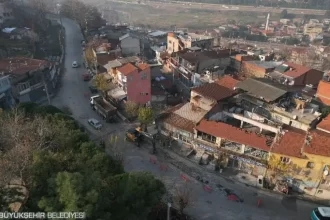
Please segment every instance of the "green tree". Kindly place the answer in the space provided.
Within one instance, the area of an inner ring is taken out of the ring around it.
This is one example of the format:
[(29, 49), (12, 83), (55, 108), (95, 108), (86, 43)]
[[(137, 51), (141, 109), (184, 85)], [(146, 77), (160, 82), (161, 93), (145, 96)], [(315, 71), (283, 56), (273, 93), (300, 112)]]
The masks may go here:
[(330, 112), (330, 108), (328, 105), (327, 107), (323, 107), (321, 111), (322, 113), (321, 117), (324, 118), (328, 116)]
[(125, 105), (125, 107), (126, 113), (127, 113), (129, 117), (136, 117), (138, 115), (139, 109), (139, 105), (136, 103), (132, 101), (127, 101)]
[(93, 84), (96, 88), (104, 93), (109, 90), (109, 84), (103, 74), (97, 74), (93, 80), (92, 82)]
[(138, 119), (143, 127), (144, 126), (145, 126), (145, 130), (146, 129), (148, 125), (152, 123), (154, 119), (154, 113), (152, 109), (153, 108), (145, 107), (141, 107), (140, 109), (139, 107), (138, 115)]
[(111, 183), (113, 187), (114, 197), (114, 201), (109, 208), (113, 214), (113, 219), (124, 219), (129, 220), (142, 219), (146, 219), (148, 214), (149, 214), (154, 206), (157, 205), (162, 198), (165, 192), (165, 188), (163, 184), (160, 180), (154, 178), (153, 174), (146, 172), (132, 172), (116, 176)]
[[(3, 193), (2, 189), (10, 180), (18, 177), (22, 179), (21, 186), (27, 189), (29, 197), (23, 205), (24, 210), (33, 212), (40, 211), (85, 211), (88, 219), (145, 219), (150, 210), (160, 201), (164, 193), (164, 185), (149, 173), (125, 173), (121, 162), (105, 154), (104, 149), (89, 140), (87, 134), (82, 132), (75, 121), (51, 106), (41, 107), (31, 104), (27, 104), (20, 107), (30, 114), (23, 114), (15, 111), (11, 114), (0, 115), (0, 146), (7, 146), (1, 149), (0, 162), (0, 198)], [(0, 200), (0, 205), (2, 209), (7, 207), (6, 201)]]

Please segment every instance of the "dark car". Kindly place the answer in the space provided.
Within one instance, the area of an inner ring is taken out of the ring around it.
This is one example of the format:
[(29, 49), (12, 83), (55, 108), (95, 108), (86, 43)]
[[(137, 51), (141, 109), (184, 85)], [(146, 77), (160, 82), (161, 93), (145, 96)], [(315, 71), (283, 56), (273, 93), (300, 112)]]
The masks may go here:
[(98, 93), (98, 92), (97, 88), (93, 86), (89, 86), (89, 88), (91, 92), (91, 93), (95, 94), (93, 93)]
[(143, 140), (143, 136), (139, 131), (134, 128), (132, 128), (126, 131), (126, 139), (135, 143), (139, 145)]

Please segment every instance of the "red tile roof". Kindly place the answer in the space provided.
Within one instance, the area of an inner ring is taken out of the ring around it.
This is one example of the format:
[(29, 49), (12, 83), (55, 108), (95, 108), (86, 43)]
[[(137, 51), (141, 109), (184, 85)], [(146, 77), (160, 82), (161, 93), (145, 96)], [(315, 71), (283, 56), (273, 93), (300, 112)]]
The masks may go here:
[(329, 115), (323, 119), (317, 126), (317, 128), (323, 129), (324, 130), (330, 132), (330, 115)]
[(208, 98), (214, 99), (217, 101), (230, 97), (236, 94), (237, 93), (233, 90), (222, 86), (216, 83), (211, 83), (196, 87), (191, 90), (199, 94)]
[(327, 105), (330, 105), (330, 82), (324, 81), (320, 81), (318, 87), (317, 91), (316, 96), (318, 99), (319, 100), (323, 103)]
[(271, 152), (272, 152), (284, 155), (291, 156), (299, 158), (303, 158), (302, 149), (303, 148), (305, 139), (306, 133), (297, 129), (290, 128), (290, 130), (285, 132), (283, 136), (279, 138), (279, 141), (275, 141), (273, 145), (272, 144), (272, 148)]
[(311, 154), (323, 156), (328, 157), (330, 157), (330, 134), (317, 130), (315, 130), (310, 132), (310, 144), (306, 144), (304, 148), (304, 152)]
[(212, 136), (224, 138), (235, 142), (248, 145), (252, 147), (260, 149), (265, 151), (269, 151), (271, 147), (267, 146), (266, 141), (269, 139), (264, 136), (258, 136), (258, 135), (254, 133), (250, 133), (244, 130), (242, 130), (238, 128), (225, 123), (212, 121), (202, 120), (199, 124), (199, 125), (195, 127), (196, 130), (212, 135)]
[(24, 57), (11, 57), (13, 58), (8, 58), (0, 60), (0, 72), (4, 72), (6, 74), (10, 74), (19, 75), (24, 74), (28, 72), (35, 71), (39, 69), (41, 69), (45, 67), (50, 67), (51, 63), (45, 60), (41, 60), (28, 58)]
[(289, 70), (283, 73), (285, 75), (295, 78), (301, 76), (311, 70), (311, 68), (301, 65), (289, 62), (285, 62), (283, 63), (287, 65), (292, 68), (293, 68), (293, 70)]
[(236, 85), (239, 81), (228, 75), (225, 75), (224, 77), (217, 81), (216, 82), (217, 84), (230, 89), (234, 89), (235, 86), (236, 88)]
[(144, 63), (140, 63), (136, 66), (141, 70), (144, 70), (150, 67), (148, 64)]
[(134, 64), (128, 63), (118, 68), (117, 70), (122, 73), (122, 74), (126, 76), (133, 72), (134, 71), (138, 69), (133, 65)]

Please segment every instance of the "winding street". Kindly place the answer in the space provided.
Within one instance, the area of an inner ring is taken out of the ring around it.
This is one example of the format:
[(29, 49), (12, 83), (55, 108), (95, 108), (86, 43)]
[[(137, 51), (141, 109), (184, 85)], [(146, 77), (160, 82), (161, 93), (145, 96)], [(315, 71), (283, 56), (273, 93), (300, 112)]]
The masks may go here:
[[(149, 163), (149, 151), (152, 146), (146, 145), (140, 149), (128, 143), (123, 147), (125, 166), (126, 171), (149, 171), (162, 180), (173, 194), (176, 186), (187, 187), (192, 189), (193, 203), (185, 211), (198, 220), (210, 220), (229, 219), (250, 220), (254, 219), (263, 220), (281, 220), (285, 219), (292, 220), (310, 219), (309, 215), (312, 209), (318, 205), (286, 197), (282, 195), (276, 194), (252, 188), (239, 183), (228, 182), (224, 178), (208, 174), (202, 170), (198, 165), (190, 163), (183, 158), (177, 157), (172, 153), (168, 153), (167, 157), (163, 157), (160, 151), (157, 164)], [(57, 96), (52, 100), (52, 104), (60, 108), (65, 107), (70, 109), (75, 119), (85, 126), (88, 131), (95, 137), (101, 138), (108, 137), (113, 133), (123, 138), (124, 131), (129, 127), (134, 125), (125, 123), (109, 124), (104, 124), (102, 131), (96, 131), (88, 125), (87, 118), (95, 118), (102, 121), (96, 113), (90, 108), (89, 101), (90, 92), (89, 94), (88, 84), (82, 80), (82, 75), (87, 70), (82, 67), (82, 49), (80, 43), (83, 38), (78, 26), (73, 21), (63, 18), (63, 25), (65, 28), (65, 71), (62, 77), (61, 87), (58, 92)], [(180, 176), (181, 172), (171, 161), (178, 161), (189, 169), (198, 171), (204, 175), (209, 181), (214, 190), (210, 193), (203, 190), (201, 183), (185, 174), (191, 181), (185, 183)], [(214, 188), (215, 184), (220, 184), (224, 187), (232, 190), (244, 200), (243, 204), (230, 201), (219, 191)], [(162, 171), (159, 167), (159, 162), (166, 164), (170, 170)], [(71, 67), (73, 61), (77, 61), (81, 66), (78, 68)], [(257, 198), (262, 198), (262, 203), (261, 207), (257, 207)]]

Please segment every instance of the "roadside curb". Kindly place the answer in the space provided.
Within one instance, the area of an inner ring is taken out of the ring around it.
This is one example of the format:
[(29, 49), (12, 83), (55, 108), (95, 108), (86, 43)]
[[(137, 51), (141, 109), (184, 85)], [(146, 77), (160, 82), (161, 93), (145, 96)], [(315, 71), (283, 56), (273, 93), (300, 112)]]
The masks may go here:
[[(302, 201), (315, 203), (321, 205), (329, 205), (329, 202), (317, 199), (310, 199), (303, 196), (295, 195), (286, 195), (279, 192), (268, 190), (264, 188), (260, 188), (255, 186), (241, 181), (237, 178), (232, 178), (221, 175), (217, 173), (215, 173), (201, 166), (200, 169), (201, 169), (212, 175), (225, 180), (226, 181), (232, 181), (247, 189), (248, 187), (250, 191), (257, 191), (261, 193), (265, 194), (269, 196), (285, 197), (290, 198), (294, 198)], [(196, 163), (195, 162), (188, 158), (184, 157), (181, 155), (171, 150), (166, 149), (162, 147), (160, 147), (156, 148), (170, 155), (173, 154), (183, 159), (192, 163)], [(176, 169), (180, 169), (174, 165), (170, 165), (176, 167)]]

